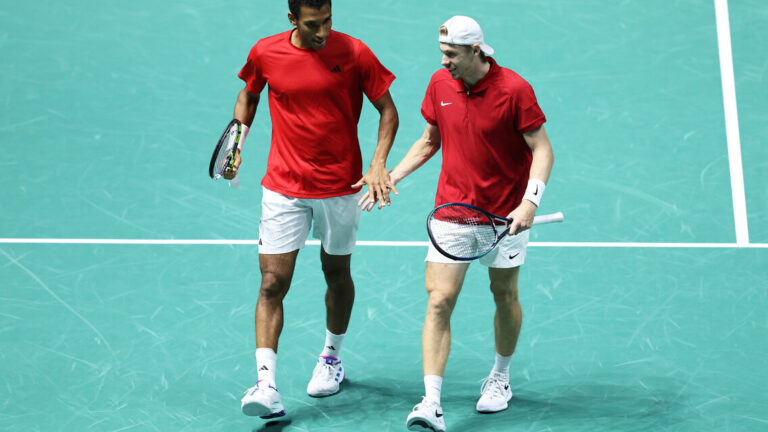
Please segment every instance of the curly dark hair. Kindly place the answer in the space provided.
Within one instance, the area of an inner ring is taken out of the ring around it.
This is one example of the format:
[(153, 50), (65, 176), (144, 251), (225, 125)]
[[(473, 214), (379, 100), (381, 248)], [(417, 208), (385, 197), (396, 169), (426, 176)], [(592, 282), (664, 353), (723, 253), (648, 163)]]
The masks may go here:
[(307, 6), (315, 9), (319, 9), (327, 3), (331, 6), (331, 0), (288, 0), (289, 10), (298, 20), (299, 16), (299, 11), (301, 6)]

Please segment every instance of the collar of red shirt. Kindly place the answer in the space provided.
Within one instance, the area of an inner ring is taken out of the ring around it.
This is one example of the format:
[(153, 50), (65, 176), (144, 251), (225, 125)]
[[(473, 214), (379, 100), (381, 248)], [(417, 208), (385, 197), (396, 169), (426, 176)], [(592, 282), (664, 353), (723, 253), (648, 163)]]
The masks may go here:
[(464, 92), (477, 93), (483, 91), (489, 87), (493, 78), (499, 71), (499, 67), (492, 57), (487, 57), (487, 60), (491, 65), (489, 70), (484, 77), (479, 80), (474, 86), (467, 90), (465, 83), (460, 79), (453, 79), (454, 85), (457, 92)]

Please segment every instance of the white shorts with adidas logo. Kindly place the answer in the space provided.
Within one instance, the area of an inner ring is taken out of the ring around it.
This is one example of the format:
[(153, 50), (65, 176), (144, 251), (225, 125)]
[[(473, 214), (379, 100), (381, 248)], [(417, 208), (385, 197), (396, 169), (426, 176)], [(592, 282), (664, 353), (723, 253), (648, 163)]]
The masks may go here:
[(261, 220), (259, 226), (259, 254), (278, 254), (291, 252), (303, 248), (308, 237), (310, 228), (313, 227), (313, 237), (319, 239), (325, 252), (331, 255), (347, 255), (352, 253), (356, 242), (356, 237), (361, 211), (357, 204), (364, 191), (353, 194), (336, 197), (316, 199), (295, 198), (278, 193), (263, 187)]

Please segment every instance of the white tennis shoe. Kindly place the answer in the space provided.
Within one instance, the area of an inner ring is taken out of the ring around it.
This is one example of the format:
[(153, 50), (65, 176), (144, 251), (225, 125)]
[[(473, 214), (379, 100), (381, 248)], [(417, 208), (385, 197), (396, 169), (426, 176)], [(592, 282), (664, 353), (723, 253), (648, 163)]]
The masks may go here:
[(246, 390), (244, 397), (241, 400), (241, 409), (244, 414), (250, 416), (258, 416), (264, 419), (268, 419), (285, 416), (285, 411), (278, 391), (274, 386), (263, 380), (259, 380), (256, 385)]
[(491, 413), (501, 411), (507, 409), (508, 403), (511, 399), (513, 395), (510, 388), (508, 375), (496, 372), (492, 372), (489, 376), (483, 380), (481, 387), (481, 396), (478, 401), (476, 407), (477, 411), (483, 413)]
[(444, 432), (446, 429), (442, 408), (438, 402), (424, 397), (421, 403), (415, 405), (411, 413), (408, 415), (406, 423), (408, 430), (424, 432)]
[(313, 374), (308, 384), (307, 393), (313, 397), (323, 397), (332, 395), (339, 392), (341, 383), (345, 377), (345, 373), (340, 359), (330, 356), (320, 356), (314, 369)]

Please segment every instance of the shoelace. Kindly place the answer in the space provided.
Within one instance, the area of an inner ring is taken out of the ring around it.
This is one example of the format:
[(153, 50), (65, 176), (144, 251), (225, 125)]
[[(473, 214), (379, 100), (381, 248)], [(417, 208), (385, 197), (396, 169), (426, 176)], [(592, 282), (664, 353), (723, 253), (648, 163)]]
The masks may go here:
[[(255, 385), (247, 389), (247, 390), (243, 393), (247, 395), (248, 394), (255, 390), (259, 390), (260, 385), (259, 385), (258, 381)], [(265, 385), (267, 389), (270, 388), (275, 388), (265, 382), (264, 387)]]
[(503, 392), (503, 388), (507, 381), (503, 375), (499, 374), (492, 374), (486, 378), (482, 381), (480, 393), (484, 396), (486, 392), (490, 392), (489, 396), (493, 397), (497, 397), (501, 396)]
[(320, 378), (324, 380), (330, 380), (334, 378), (335, 374), (335, 370), (336, 368), (332, 365), (325, 363), (319, 365), (321, 369), (320, 372), (316, 375)]
[(431, 411), (435, 411), (438, 407), (439, 409), (439, 404), (433, 400), (427, 399), (425, 395), (422, 399), (422, 402), (414, 406), (413, 411), (418, 411), (422, 409), (422, 407), (427, 408)]

